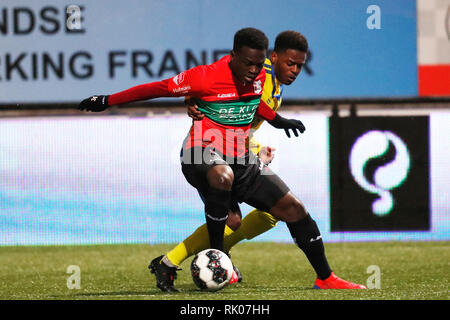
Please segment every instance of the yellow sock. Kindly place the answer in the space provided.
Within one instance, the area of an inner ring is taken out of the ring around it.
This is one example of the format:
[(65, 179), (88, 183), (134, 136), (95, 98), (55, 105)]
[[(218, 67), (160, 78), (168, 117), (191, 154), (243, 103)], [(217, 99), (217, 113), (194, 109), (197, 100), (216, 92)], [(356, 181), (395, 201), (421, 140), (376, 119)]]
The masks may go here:
[[(171, 263), (176, 266), (180, 266), (183, 261), (189, 257), (205, 249), (209, 248), (210, 243), (209, 240), (209, 236), (206, 224), (204, 224), (198, 228), (188, 237), (169, 252), (165, 255)], [(227, 226), (225, 226), (224, 236), (226, 237), (234, 231)]]
[(228, 252), (235, 244), (245, 239), (249, 240), (269, 230), (278, 224), (278, 220), (270, 214), (257, 209), (255, 209), (249, 213), (242, 219), (240, 227), (238, 229), (227, 236), (225, 236), (224, 241), (225, 248)]

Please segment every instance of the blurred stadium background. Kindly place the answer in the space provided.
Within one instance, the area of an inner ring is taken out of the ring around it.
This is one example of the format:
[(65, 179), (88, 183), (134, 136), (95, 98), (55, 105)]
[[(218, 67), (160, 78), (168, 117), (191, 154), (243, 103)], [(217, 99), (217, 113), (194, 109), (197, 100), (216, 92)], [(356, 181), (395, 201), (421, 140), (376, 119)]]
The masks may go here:
[[(263, 30), (270, 39), (270, 47), (279, 32), (290, 29), (303, 33), (309, 40), (311, 52), (307, 65), (294, 85), (284, 88), (284, 102), (280, 112), (302, 120), (308, 130), (298, 139), (288, 139), (265, 123), (257, 133), (259, 141), (277, 148), (277, 156), (271, 165), (305, 204), (318, 223), (326, 242), (399, 240), (403, 241), (450, 240), (450, 0), (346, 0), (308, 1), (304, 0), (268, 1), (177, 1), (37, 0), (33, 1), (1, 0), (0, 12), (0, 245), (110, 244), (115, 243), (171, 243), (180, 241), (204, 221), (203, 206), (195, 190), (185, 181), (179, 166), (179, 149), (191, 122), (180, 99), (163, 99), (111, 109), (101, 114), (82, 113), (76, 110), (77, 103), (89, 95), (113, 93), (138, 84), (165, 79), (195, 65), (211, 63), (229, 52), (235, 31), (250, 25)], [(285, 224), (280, 225), (252, 241), (292, 242)], [(243, 205), (243, 214), (251, 209)]]

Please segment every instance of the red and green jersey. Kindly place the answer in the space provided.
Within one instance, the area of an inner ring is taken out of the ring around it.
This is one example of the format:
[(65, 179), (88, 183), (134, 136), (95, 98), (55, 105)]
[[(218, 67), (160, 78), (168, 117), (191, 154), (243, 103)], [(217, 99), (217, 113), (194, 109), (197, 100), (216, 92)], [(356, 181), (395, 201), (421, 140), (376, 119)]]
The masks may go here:
[(238, 81), (232, 73), (229, 66), (230, 56), (226, 56), (213, 64), (198, 66), (183, 72), (169, 79), (139, 86), (111, 95), (109, 99), (109, 105), (159, 97), (166, 97), (189, 96), (195, 98), (200, 110), (206, 115), (201, 121), (193, 121), (183, 148), (187, 149), (196, 146), (211, 147), (226, 155), (235, 156), (243, 156), (247, 150), (246, 142), (252, 122), (256, 114), (266, 120), (272, 120), (276, 114), (264, 104), (259, 105), (266, 74), (263, 68), (253, 83), (243, 83)]

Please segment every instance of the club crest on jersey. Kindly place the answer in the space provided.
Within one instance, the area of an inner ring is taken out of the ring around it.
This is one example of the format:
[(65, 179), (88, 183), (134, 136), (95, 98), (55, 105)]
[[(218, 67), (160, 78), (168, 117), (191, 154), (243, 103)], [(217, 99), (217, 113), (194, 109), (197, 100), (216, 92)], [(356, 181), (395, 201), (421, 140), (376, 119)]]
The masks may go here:
[(261, 81), (259, 80), (255, 81), (253, 83), (254, 88), (254, 92), (257, 94), (261, 93), (262, 91)]
[(184, 72), (183, 72), (179, 74), (173, 78), (173, 82), (178, 86), (184, 81)]

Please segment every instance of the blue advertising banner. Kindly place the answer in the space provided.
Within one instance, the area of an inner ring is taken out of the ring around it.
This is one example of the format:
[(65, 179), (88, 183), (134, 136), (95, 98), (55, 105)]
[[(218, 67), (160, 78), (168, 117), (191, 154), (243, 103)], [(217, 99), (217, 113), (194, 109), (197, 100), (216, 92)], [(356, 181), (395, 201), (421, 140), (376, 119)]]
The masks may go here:
[(101, 0), (93, 1), (79, 0), (75, 2), (65, 0), (35, 1), (3, 0), (0, 5), (0, 103), (73, 102), (94, 94), (108, 94), (139, 84), (169, 78), (184, 70), (199, 64), (209, 64), (231, 51), (234, 33), (241, 28), (251, 26), (263, 30), (268, 36), (272, 49), (277, 33), (291, 29), (303, 33), (309, 41), (310, 53), (308, 61), (299, 79), (285, 91), (285, 99), (360, 97), (394, 97), (417, 96), (416, 1), (410, 0), (391, 1), (387, 0), (322, 0), (318, 1), (290, 0), (275, 2), (267, 0), (251, 1), (230, 0), (226, 1), (135, 0), (130, 2)]

